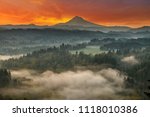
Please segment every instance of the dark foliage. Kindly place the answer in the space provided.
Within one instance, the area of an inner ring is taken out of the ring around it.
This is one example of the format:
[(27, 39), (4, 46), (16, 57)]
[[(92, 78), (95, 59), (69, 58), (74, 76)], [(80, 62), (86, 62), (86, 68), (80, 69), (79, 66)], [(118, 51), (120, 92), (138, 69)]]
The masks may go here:
[(8, 70), (4, 69), (0, 69), (0, 87), (6, 86), (10, 83), (11, 79), (11, 74)]

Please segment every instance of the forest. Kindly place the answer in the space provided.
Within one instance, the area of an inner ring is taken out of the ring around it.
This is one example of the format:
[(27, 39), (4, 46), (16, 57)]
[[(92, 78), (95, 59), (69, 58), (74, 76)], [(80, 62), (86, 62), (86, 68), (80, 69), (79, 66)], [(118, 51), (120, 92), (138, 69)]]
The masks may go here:
[(10, 84), (11, 80), (11, 75), (10, 71), (9, 71), (5, 69), (0, 69), (0, 87), (8, 86)]
[[(38, 51), (34, 51), (33, 53), (29, 53), (18, 59), (13, 59), (13, 58), (2, 62), (1, 66), (6, 69), (17, 70), (23, 69), (34, 70), (39, 73), (43, 73), (47, 70), (60, 74), (64, 72), (71, 71), (75, 71), (82, 70), (80, 71), (89, 70), (96, 72), (105, 69), (109, 69), (109, 68), (118, 70), (120, 71), (127, 76), (123, 78), (125, 86), (126, 89), (130, 88), (135, 90), (134, 91), (135, 95), (133, 99), (149, 99), (149, 98), (146, 94), (149, 86), (148, 82), (150, 73), (149, 71), (150, 67), (150, 46), (149, 48), (150, 43), (149, 39), (123, 40), (118, 40), (110, 38), (108, 38), (101, 40), (97, 39), (93, 39), (90, 41), (86, 43), (82, 43), (74, 45), (66, 44), (64, 44), (64, 43), (57, 47), (56, 46), (50, 47), (46, 49), (42, 49)], [(100, 50), (105, 50), (105, 52), (98, 54), (86, 54), (83, 52), (78, 50), (85, 48), (90, 45), (98, 45)], [(9, 74), (11, 73), (6, 70), (1, 70), (2, 74), (4, 74), (0, 76), (5, 76), (6, 81), (1, 78), (1, 84), (5, 84), (6, 87), (6, 85), (11, 79), (11, 75)], [(126, 47), (122, 46), (120, 46), (122, 42), (123, 45), (127, 45)], [(77, 51), (73, 54), (72, 55), (71, 51)]]
[[(46, 28), (48, 29), (19, 29), (1, 30), (0, 33), (0, 72), (0, 98), (3, 99), (149, 99), (149, 89), (150, 51), (150, 45), (149, 32), (145, 31), (141, 32), (130, 31), (126, 32), (112, 32), (114, 31), (107, 32), (79, 30), (65, 30)], [(110, 94), (103, 92), (110, 92)]]

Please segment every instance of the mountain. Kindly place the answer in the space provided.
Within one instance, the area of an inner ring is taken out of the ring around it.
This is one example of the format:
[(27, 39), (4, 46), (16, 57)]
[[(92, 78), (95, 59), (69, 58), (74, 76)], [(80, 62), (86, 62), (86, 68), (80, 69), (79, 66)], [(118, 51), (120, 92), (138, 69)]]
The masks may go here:
[(150, 32), (150, 26), (142, 26), (144, 27), (137, 28), (132, 30), (132, 31), (137, 32)]
[(81, 17), (77, 16), (75, 16), (75, 17), (68, 21), (69, 22), (57, 24), (54, 26), (76, 26), (89, 27), (99, 27), (99, 25), (92, 23), (86, 20)]
[(132, 28), (125, 26), (107, 26), (96, 24), (92, 22), (88, 21), (85, 19), (79, 16), (76, 16), (74, 17), (70, 20), (64, 23), (59, 23), (55, 25), (51, 26), (39, 26), (34, 24), (22, 25), (2, 25), (0, 26), (0, 30), (15, 29), (46, 29), (48, 28), (55, 29), (72, 30), (78, 30), (93, 31), (110, 32), (131, 32), (129, 31), (134, 32), (150, 32), (150, 26), (145, 26), (138, 28)]
[(49, 28), (49, 26), (38, 26), (34, 24), (22, 25), (14, 25), (8, 24), (10, 25), (1, 25), (0, 27), (1, 31), (3, 29), (38, 29)]
[(52, 27), (57, 29), (61, 29), (74, 30), (81, 30), (96, 31), (108, 32), (111, 31), (127, 31), (131, 29), (129, 27), (121, 26), (114, 26), (110, 27), (97, 24), (91, 22), (84, 19), (84, 18), (77, 16), (73, 17), (72, 19), (65, 23), (60, 23), (53, 26)]

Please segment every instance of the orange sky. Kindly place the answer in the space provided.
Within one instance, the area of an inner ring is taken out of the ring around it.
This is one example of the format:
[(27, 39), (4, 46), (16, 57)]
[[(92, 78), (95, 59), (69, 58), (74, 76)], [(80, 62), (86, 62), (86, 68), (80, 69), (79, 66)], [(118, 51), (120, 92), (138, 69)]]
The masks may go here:
[(150, 25), (150, 0), (0, 0), (0, 25), (9, 24), (31, 24), (31, 23), (39, 25), (51, 25), (62, 22), (66, 22), (67, 21), (71, 18), (78, 15), (90, 21), (97, 23), (101, 25), (125, 25), (135, 27)]

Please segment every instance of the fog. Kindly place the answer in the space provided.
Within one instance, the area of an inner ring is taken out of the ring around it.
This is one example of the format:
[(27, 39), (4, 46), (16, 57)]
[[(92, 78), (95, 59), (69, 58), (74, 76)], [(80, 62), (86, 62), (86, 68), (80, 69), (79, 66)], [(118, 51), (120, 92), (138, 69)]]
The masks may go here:
[(100, 71), (96, 72), (90, 71), (91, 70), (79, 71), (69, 71), (61, 73), (55, 73), (51, 71), (46, 71), (43, 73), (38, 73), (35, 71), (29, 70), (25, 70), (11, 71), (13, 78), (18, 79), (21, 83), (21, 84), (15, 87), (1, 89), (1, 94), (13, 97), (24, 99), (123, 99), (125, 98), (124, 94), (128, 92), (124, 87), (124, 79), (126, 76), (117, 70), (109, 68), (110, 69), (104, 69)]
[(138, 64), (140, 62), (134, 57), (136, 56), (127, 56), (129, 57), (124, 57), (122, 60), (122, 62), (132, 65)]
[(14, 58), (14, 59), (18, 59), (24, 55), (21, 54), (19, 55), (11, 55), (13, 56), (7, 55), (0, 55), (0, 61), (3, 60), (8, 60)]

